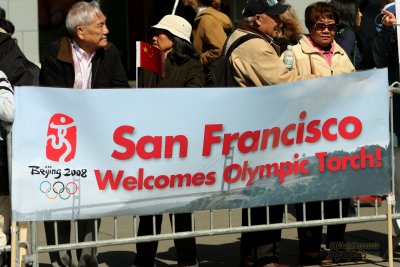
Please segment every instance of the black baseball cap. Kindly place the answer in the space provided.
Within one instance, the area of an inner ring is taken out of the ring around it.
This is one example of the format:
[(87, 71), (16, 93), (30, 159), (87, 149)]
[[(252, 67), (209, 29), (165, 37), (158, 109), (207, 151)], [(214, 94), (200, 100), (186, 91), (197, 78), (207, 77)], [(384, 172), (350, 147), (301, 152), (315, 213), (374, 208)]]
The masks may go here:
[(257, 14), (278, 15), (279, 15), (285, 12), (290, 6), (279, 3), (277, 0), (248, 0), (242, 14), (245, 17), (251, 17)]

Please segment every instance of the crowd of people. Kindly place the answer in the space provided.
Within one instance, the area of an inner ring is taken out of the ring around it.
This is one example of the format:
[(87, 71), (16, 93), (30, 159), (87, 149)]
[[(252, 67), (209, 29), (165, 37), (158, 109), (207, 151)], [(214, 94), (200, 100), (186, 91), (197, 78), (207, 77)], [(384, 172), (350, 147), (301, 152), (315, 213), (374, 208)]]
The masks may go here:
[[(373, 57), (377, 67), (389, 67), (389, 79), (391, 83), (399, 80), (397, 37), (395, 28), (396, 22), (394, 4), (389, 1), (379, 1), (383, 12), (377, 11), (370, 31), (376, 31), (376, 37), (369, 52), (358, 33), (363, 14), (374, 1), (360, 0), (335, 0), (311, 3), (305, 10), (305, 24), (308, 33), (304, 33), (294, 8), (281, 1), (273, 0), (247, 0), (243, 13), (243, 20), (235, 26), (229, 17), (219, 10), (222, 1), (210, 0), (182, 0), (184, 5), (192, 7), (196, 14), (194, 21), (190, 22), (178, 15), (166, 15), (152, 28), (154, 35), (151, 42), (165, 54), (165, 75), (161, 76), (146, 69), (140, 69), (137, 82), (138, 88), (187, 88), (212, 86), (209, 76), (209, 67), (237, 40), (246, 34), (255, 36), (234, 49), (229, 58), (233, 77), (238, 87), (268, 86), (352, 72), (371, 67), (371, 63), (363, 64), (363, 58)], [(13, 87), (20, 85), (34, 85), (82, 89), (130, 87), (117, 48), (106, 38), (109, 32), (104, 15), (97, 1), (79, 1), (70, 8), (65, 22), (69, 35), (64, 37), (49, 45), (41, 59), (40, 72), (27, 60), (12, 37), (15, 29), (13, 24), (2, 16), (0, 22), (0, 117), (3, 124), (12, 122), (14, 114)], [(242, 233), (240, 248), (240, 267), (279, 266), (279, 257), (281, 230)], [(319, 264), (324, 258), (321, 247), (322, 240), (322, 226), (299, 228), (299, 265)], [(0, 169), (0, 213), (4, 218), (0, 225), (0, 246), (6, 245), (9, 233), (10, 207), (7, 174)], [(174, 240), (179, 266), (198, 266), (195, 237)], [(155, 265), (157, 242), (136, 243), (137, 254), (132, 264), (137, 267), (151, 267)], [(58, 221), (56, 234), (53, 222), (45, 222), (46, 238), (49, 245), (55, 244), (56, 236), (59, 243), (68, 243), (70, 239), (71, 221)], [(325, 205), (325, 218), (348, 217), (351, 199), (327, 201)], [(266, 207), (256, 207), (242, 210), (242, 226), (254, 225), (267, 223)], [(102, 220), (78, 220), (79, 241), (93, 241)], [(306, 213), (303, 213), (303, 204), (296, 205), (296, 216), (299, 221), (321, 219), (321, 202), (306, 203)], [(77, 250), (77, 266), (97, 266), (96, 248)], [(50, 252), (51, 264), (55, 267), (75, 265), (70, 251)], [(331, 242), (344, 241), (346, 224), (340, 224), (327, 227), (326, 249)], [(191, 213), (175, 214), (175, 232), (192, 231)], [(141, 216), (137, 235), (153, 235), (153, 216)], [(270, 207), (269, 214), (269, 224), (282, 222), (284, 207), (279, 205)], [(293, 67), (287, 68), (280, 55), (291, 45), (296, 60)], [(161, 232), (162, 215), (156, 215), (155, 223), (156, 234)], [(395, 97), (394, 110), (399, 110), (399, 99)], [(393, 130), (398, 137), (399, 128), (396, 123)], [(0, 257), (0, 266), (8, 263)], [(395, 122), (399, 119), (395, 113)]]

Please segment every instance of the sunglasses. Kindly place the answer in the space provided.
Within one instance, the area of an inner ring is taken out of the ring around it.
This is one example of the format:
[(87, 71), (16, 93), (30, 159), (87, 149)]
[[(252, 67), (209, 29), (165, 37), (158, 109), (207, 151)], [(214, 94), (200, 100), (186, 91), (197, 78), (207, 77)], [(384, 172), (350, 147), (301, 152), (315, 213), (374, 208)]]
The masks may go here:
[(322, 31), (326, 29), (326, 28), (330, 31), (336, 31), (337, 25), (335, 24), (330, 24), (316, 23), (313, 27), (314, 29), (318, 31)]

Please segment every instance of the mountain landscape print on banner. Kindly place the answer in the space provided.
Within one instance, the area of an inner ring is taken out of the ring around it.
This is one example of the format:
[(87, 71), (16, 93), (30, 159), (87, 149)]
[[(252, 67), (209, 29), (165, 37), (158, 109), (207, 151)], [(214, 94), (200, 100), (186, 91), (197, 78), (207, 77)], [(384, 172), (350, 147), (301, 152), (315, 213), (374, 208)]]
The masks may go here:
[(307, 168), (310, 174), (293, 174), (286, 177), (282, 184), (276, 177), (257, 179), (248, 187), (232, 190), (227, 189), (223, 191), (205, 197), (199, 198), (189, 203), (188, 205), (166, 211), (173, 213), (178, 211), (182, 212), (194, 210), (206, 210), (221, 209), (243, 207), (252, 207), (324, 200), (347, 198), (355, 196), (372, 194), (375, 195), (384, 195), (391, 192), (391, 149), (388, 147), (382, 147), (378, 145), (368, 145), (351, 152), (341, 151), (334, 151), (323, 155), (316, 152), (316, 156), (305, 157), (300, 160), (308, 160)]

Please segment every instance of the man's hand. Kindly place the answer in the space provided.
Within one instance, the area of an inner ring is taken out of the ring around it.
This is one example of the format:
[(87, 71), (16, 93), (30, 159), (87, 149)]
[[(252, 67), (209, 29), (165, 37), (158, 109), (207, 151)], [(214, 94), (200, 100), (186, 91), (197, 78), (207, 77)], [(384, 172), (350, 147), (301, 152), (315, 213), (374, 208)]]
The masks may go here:
[(397, 24), (396, 18), (394, 14), (388, 11), (383, 9), (381, 12), (385, 14), (384, 15), (382, 18), (382, 24), (388, 27), (392, 27), (392, 26)]

